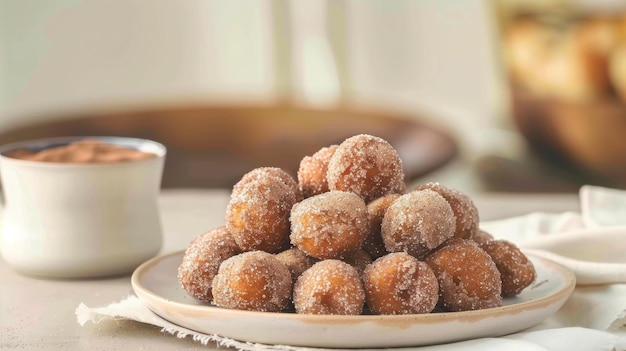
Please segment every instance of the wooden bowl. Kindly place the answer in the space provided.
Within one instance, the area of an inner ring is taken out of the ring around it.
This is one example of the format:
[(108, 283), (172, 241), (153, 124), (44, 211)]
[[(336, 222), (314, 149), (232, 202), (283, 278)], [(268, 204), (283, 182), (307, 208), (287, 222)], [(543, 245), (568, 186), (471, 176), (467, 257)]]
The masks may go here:
[(626, 104), (616, 98), (605, 98), (591, 102), (583, 102), (577, 103), (536, 98), (519, 90), (512, 95), (513, 119), (522, 134), (536, 152), (555, 164), (567, 167), (589, 182), (619, 187), (626, 187)]
[(281, 167), (295, 176), (302, 158), (315, 152), (322, 147), (339, 143), (347, 137), (361, 133), (376, 135), (386, 139), (397, 149), (403, 161), (407, 182), (423, 175), (445, 164), (457, 154), (457, 146), (453, 139), (443, 131), (420, 121), (412, 116), (368, 109), (343, 108), (328, 110), (282, 106), (210, 106), (179, 107), (147, 109), (53, 117), (41, 122), (21, 126), (0, 132), (0, 144), (31, 139), (59, 136), (126, 136), (150, 139), (163, 143), (168, 149), (163, 178), (163, 187), (231, 187), (245, 173), (256, 167), (265, 166)]

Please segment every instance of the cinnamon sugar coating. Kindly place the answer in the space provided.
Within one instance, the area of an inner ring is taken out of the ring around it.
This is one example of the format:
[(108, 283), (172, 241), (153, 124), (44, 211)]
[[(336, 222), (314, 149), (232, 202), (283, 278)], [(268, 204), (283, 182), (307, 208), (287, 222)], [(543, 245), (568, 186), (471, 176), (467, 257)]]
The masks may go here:
[(422, 258), (454, 235), (455, 229), (455, 219), (454, 214), (448, 202), (436, 192), (428, 190), (413, 191), (399, 197), (389, 206), (382, 220), (381, 233), (387, 251), (392, 252), (404, 251), (418, 258)]
[(369, 221), (369, 233), (364, 242), (362, 247), (374, 260), (387, 254), (388, 252), (383, 241), (381, 234), (381, 226), (384, 215), (387, 209), (401, 194), (389, 194), (374, 200), (367, 204), (368, 217)]
[(510, 242), (503, 240), (491, 240), (480, 245), (480, 247), (490, 255), (499, 271), (501, 275), (502, 285), (502, 296), (506, 297), (510, 296), (514, 296), (518, 294), (525, 288), (531, 284), (536, 278), (536, 271), (532, 263), (521, 251), (517, 246)]
[(304, 252), (297, 248), (291, 248), (276, 254), (276, 258), (281, 262), (286, 265), (290, 272), (294, 283), (298, 277), (306, 270), (312, 266), (317, 260), (305, 254)]
[(474, 235), (478, 229), (479, 219), (479, 214), (477, 209), (470, 197), (459, 191), (442, 185), (438, 183), (431, 182), (419, 186), (414, 190), (420, 190), (429, 189), (437, 192), (447, 200), (453, 210), (456, 220), (456, 228), (454, 238), (469, 239)]
[(233, 192), (238, 192), (248, 183), (262, 178), (273, 177), (277, 177), (295, 194), (296, 202), (302, 201), (303, 197), (302, 193), (295, 179), (286, 171), (277, 167), (258, 167), (243, 175), (241, 179), (233, 186)]
[(372, 263), (372, 259), (368, 253), (361, 249), (359, 249), (345, 256), (342, 260), (347, 263), (354, 267), (361, 276), (368, 265)]
[(330, 190), (338, 190), (352, 192), (363, 198), (366, 203), (384, 195), (392, 193), (403, 193), (406, 188), (401, 160), (396, 150), (385, 139), (365, 134), (360, 134), (346, 139), (340, 144), (330, 159), (328, 166), (327, 181)]
[(178, 279), (183, 289), (191, 296), (201, 301), (210, 302), (213, 300), (212, 289), (212, 283), (220, 265), (225, 260), (242, 252), (235, 242), (229, 231), (223, 225), (195, 238), (186, 249), (182, 262), (178, 269)]
[(232, 257), (226, 260), (221, 264), (218, 272), (213, 281), (213, 287), (214, 302), (217, 306), (234, 309), (270, 312), (279, 312), (289, 305), (293, 284), (288, 268), (273, 255), (262, 251), (250, 251)]
[(305, 198), (320, 194), (329, 191), (328, 183), (326, 177), (328, 168), (328, 164), (338, 145), (332, 145), (327, 147), (323, 147), (312, 155), (303, 157), (300, 163), (297, 175), (299, 186), (302, 193)]
[(294, 206), (291, 212), (291, 243), (310, 256), (320, 259), (340, 258), (359, 249), (368, 231), (367, 207), (361, 198), (355, 194), (341, 191), (330, 191), (303, 200)]
[(482, 244), (495, 239), (494, 238), (493, 235), (481, 229), (478, 229), (474, 235), (472, 236), (472, 240), (480, 244)]
[(447, 311), (461, 311), (485, 309), (501, 306), (502, 302), (501, 292), (502, 288), (501, 276), (494, 262), (488, 254), (473, 241), (468, 239), (452, 239), (428, 256), (425, 261), (433, 270), (439, 282), (440, 306)]
[(301, 160), (297, 180), (278, 167), (258, 167), (247, 173), (234, 185), (225, 215), (225, 225), (195, 239), (189, 246), (178, 271), (180, 284), (191, 296), (227, 308), (261, 311), (319, 314), (362, 314), (365, 303), (372, 314), (407, 314), (428, 313), (438, 306), (444, 311), (463, 311), (501, 306), (503, 296), (516, 295), (535, 279), (534, 267), (512, 243), (504, 244), (478, 228), (478, 210), (467, 195), (435, 183), (424, 184), (406, 193), (401, 160), (390, 144), (378, 137), (361, 134), (345, 140), (339, 145), (325, 147)]
[(349, 315), (357, 315), (362, 313), (365, 297), (365, 293), (357, 270), (349, 264), (339, 260), (330, 259), (318, 262), (302, 274), (295, 283), (293, 297), (293, 302), (297, 313), (306, 314)]
[(389, 254), (378, 259), (368, 266), (363, 275), (363, 280), (366, 293), (366, 304), (373, 313), (378, 314), (419, 314), (431, 312), (436, 306), (439, 296), (439, 288), (437, 279), (433, 271), (427, 264), (404, 252)]
[(245, 251), (260, 250), (272, 253), (276, 253), (289, 248), (289, 237), (290, 227), (289, 218), (291, 210), (297, 199), (296, 193), (280, 178), (273, 176), (266, 176), (249, 180), (239, 186), (231, 193), (231, 197), (226, 210), (226, 226), (232, 234), (238, 245)]

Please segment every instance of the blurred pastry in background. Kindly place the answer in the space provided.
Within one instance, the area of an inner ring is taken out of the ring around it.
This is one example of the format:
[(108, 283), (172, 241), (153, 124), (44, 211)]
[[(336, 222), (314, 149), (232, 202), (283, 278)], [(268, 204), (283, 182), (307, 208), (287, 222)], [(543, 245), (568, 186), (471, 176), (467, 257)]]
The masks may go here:
[[(572, 177), (577, 179), (581, 176), (589, 182), (615, 187), (626, 187), (626, 140), (623, 136), (626, 132), (626, 1), (613, 1), (611, 8), (601, 7), (600, 2), (586, 1), (548, 1), (542, 2), (499, 0), (500, 43), (504, 72), (508, 82), (510, 110), (512, 120), (533, 151), (551, 164), (570, 170)], [(512, 2), (519, 6), (504, 6)]]
[(608, 58), (617, 41), (617, 30), (610, 25), (614, 21), (604, 20), (593, 20), (578, 27), (571, 25), (557, 25), (527, 18), (523, 18), (512, 23), (507, 31), (505, 39), (505, 60), (513, 84), (537, 96), (570, 101), (588, 101), (609, 93), (611, 84), (608, 73)]
[(622, 43), (621, 45), (616, 46), (609, 57), (609, 73), (617, 94), (623, 101), (626, 101), (626, 43)]

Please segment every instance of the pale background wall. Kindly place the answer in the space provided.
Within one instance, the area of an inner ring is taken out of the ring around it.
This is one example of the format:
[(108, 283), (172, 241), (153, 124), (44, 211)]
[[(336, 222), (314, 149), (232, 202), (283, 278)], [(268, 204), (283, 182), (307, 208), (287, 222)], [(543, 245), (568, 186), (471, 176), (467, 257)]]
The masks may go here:
[(235, 95), (263, 97), (271, 90), (272, 64), (272, 36), (266, 35), (271, 25), (267, 1), (88, 0), (1, 0), (2, 45), (2, 122), (8, 122), (25, 115), (37, 115), (52, 110), (78, 109), (98, 105), (119, 105), (201, 99), (218, 99), (224, 96)]
[[(246, 0), (0, 0), (0, 128), (51, 112), (77, 110), (102, 106), (128, 106), (193, 101), (266, 101), (275, 97), (284, 77), (276, 48), (284, 48), (283, 37), (276, 35), (276, 26), (284, 21), (276, 7), (285, 2)], [(468, 140), (485, 140), (481, 130), (490, 130), (502, 123), (499, 78), (493, 53), (489, 11), (484, 0), (349, 0), (329, 2), (334, 21), (346, 32), (338, 37), (342, 47), (337, 57), (344, 92), (357, 101), (427, 112)], [(322, 1), (305, 1), (310, 7), (304, 13), (311, 13)], [(302, 28), (297, 35), (305, 35), (308, 31)]]

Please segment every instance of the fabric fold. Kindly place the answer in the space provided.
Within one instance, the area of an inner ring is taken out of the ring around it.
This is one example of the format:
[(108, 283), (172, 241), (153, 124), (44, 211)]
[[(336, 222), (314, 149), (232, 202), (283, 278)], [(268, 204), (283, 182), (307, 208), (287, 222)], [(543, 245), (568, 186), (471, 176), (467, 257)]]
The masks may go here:
[[(498, 338), (484, 338), (440, 345), (404, 348), (397, 348), (397, 350), (450, 351), (472, 350), (477, 349), (484, 351), (499, 351), (503, 350), (512, 351), (567, 351), (571, 350), (584, 351), (614, 351), (626, 350), (624, 346), (626, 342), (625, 338), (604, 331), (579, 327), (560, 328), (536, 330), (508, 335)], [(128, 319), (160, 327), (162, 332), (174, 335), (179, 338), (189, 337), (204, 345), (215, 344), (221, 347), (232, 348), (242, 351), (326, 351), (331, 349), (297, 347), (286, 345), (270, 345), (240, 341), (213, 334), (203, 334), (179, 326), (169, 322), (152, 312), (138, 297), (132, 295), (120, 301), (103, 307), (91, 308), (83, 304), (79, 305), (75, 311), (79, 325), (85, 325), (88, 321), (97, 324), (109, 320)]]

